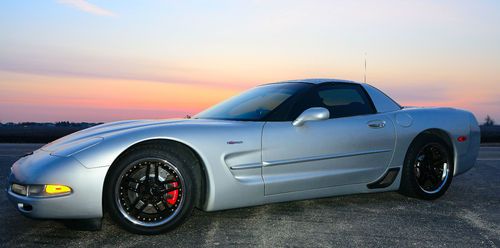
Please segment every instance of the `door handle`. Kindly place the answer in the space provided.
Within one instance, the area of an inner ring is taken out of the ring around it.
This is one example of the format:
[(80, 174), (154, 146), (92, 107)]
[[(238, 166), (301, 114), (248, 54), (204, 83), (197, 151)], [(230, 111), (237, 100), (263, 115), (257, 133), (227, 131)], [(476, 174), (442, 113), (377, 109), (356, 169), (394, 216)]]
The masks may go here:
[(385, 123), (387, 122), (380, 120), (373, 120), (375, 121), (370, 121), (368, 122), (368, 126), (372, 128), (381, 128), (385, 127)]

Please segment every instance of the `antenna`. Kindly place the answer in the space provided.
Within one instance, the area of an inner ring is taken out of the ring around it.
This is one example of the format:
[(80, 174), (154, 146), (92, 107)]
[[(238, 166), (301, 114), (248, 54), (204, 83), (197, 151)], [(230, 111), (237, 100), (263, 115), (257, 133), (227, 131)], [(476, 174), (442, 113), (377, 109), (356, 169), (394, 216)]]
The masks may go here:
[(366, 56), (367, 58), (367, 54), (365, 51), (364, 56), (364, 83), (366, 83), (366, 79), (367, 67), (367, 61)]

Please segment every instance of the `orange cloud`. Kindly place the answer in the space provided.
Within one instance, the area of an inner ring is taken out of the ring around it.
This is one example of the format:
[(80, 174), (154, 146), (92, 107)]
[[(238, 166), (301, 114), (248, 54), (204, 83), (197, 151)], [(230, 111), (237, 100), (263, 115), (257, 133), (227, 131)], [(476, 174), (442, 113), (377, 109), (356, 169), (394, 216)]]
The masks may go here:
[[(89, 78), (80, 78), (45, 76), (0, 72), (0, 76), (3, 80), (0, 84), (0, 110), (3, 114), (0, 118), (12, 120), (40, 120), (49, 121), (74, 119), (81, 120), (95, 120), (106, 121), (135, 118), (161, 118), (182, 117), (188, 114), (192, 115), (220, 101), (238, 93), (238, 90), (221, 87), (212, 87), (177, 83), (173, 82), (169, 84), (144, 81)], [(46, 116), (39, 116), (39, 112), (45, 112)], [(38, 115), (41, 120), (33, 117)], [(17, 107), (17, 111), (12, 109)]]

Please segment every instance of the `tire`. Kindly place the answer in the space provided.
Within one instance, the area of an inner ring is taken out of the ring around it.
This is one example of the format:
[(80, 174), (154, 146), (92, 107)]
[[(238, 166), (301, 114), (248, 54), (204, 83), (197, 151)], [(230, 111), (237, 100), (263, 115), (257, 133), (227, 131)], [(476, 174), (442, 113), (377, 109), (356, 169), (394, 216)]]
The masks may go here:
[(112, 219), (125, 229), (133, 233), (150, 235), (163, 233), (175, 228), (184, 222), (191, 214), (200, 193), (200, 169), (199, 164), (193, 154), (179, 144), (150, 143), (132, 148), (123, 155), (114, 163), (107, 176), (103, 193), (104, 204)]
[(428, 134), (421, 134), (412, 143), (409, 148), (406, 155), (402, 172), (401, 184), (399, 192), (407, 196), (427, 200), (433, 200), (439, 198), (445, 193), (452, 181), (454, 172), (453, 153), (453, 149), (443, 140), (436, 135)]

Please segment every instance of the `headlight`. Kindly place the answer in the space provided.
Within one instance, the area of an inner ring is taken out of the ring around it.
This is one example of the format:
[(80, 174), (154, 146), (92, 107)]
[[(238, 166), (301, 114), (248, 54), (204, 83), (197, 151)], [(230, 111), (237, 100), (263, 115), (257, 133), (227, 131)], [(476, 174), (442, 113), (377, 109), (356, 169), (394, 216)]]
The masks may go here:
[(72, 190), (69, 186), (53, 184), (43, 185), (29, 185), (11, 184), (11, 191), (19, 195), (31, 197), (42, 197), (59, 196), (71, 194)]
[(12, 184), (11, 187), (11, 191), (15, 193), (20, 195), (27, 196), (27, 187), (23, 185), (16, 184)]
[(91, 138), (84, 139), (76, 141), (75, 141), (63, 146), (58, 148), (57, 150), (52, 152), (51, 155), (63, 157), (68, 157), (79, 152), (89, 148), (98, 144), (104, 139), (100, 137), (93, 137)]

